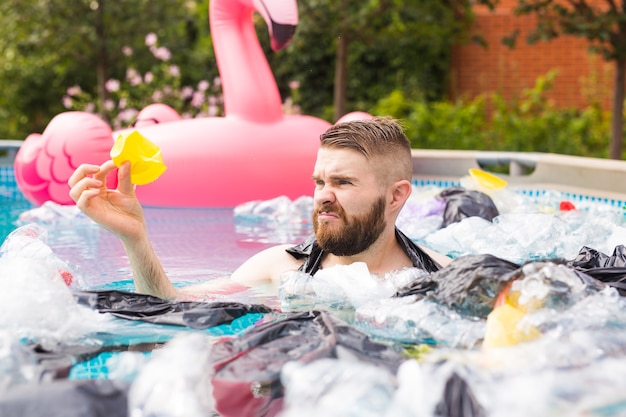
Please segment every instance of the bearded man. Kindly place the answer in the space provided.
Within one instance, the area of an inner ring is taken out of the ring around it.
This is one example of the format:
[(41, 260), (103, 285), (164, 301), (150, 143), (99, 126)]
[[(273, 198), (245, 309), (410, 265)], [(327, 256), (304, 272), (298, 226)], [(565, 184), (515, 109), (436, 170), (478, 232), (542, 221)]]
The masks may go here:
[[(398, 121), (386, 116), (372, 119), (350, 121), (333, 125), (320, 138), (321, 142), (313, 172), (314, 189), (314, 206), (312, 217), (314, 232), (306, 241), (298, 245), (281, 245), (263, 250), (246, 261), (231, 274), (231, 282), (247, 287), (271, 284), (276, 288), (283, 273), (299, 270), (312, 274), (322, 268), (364, 262), (372, 274), (382, 275), (407, 267), (417, 267), (433, 273), (451, 260), (440, 254), (419, 247), (395, 227), (397, 217), (411, 193), (412, 163), (410, 143)], [(187, 299), (191, 296), (200, 298), (218, 290), (211, 282), (179, 288), (173, 286), (156, 255), (149, 239), (142, 209), (130, 180), (130, 165), (127, 161), (118, 169), (118, 189), (107, 189), (105, 182), (106, 175), (116, 167), (111, 160), (99, 165), (82, 164), (69, 179), (70, 194), (77, 206), (89, 217), (119, 237), (128, 255), (137, 292), (168, 298)]]

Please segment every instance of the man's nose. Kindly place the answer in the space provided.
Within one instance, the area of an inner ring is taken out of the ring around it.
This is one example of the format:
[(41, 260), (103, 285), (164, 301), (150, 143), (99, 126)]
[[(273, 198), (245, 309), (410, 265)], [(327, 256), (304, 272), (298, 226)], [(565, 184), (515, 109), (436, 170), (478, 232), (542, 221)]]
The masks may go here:
[(315, 202), (319, 205), (323, 205), (330, 204), (334, 203), (336, 198), (334, 191), (327, 185), (325, 185), (315, 190), (314, 197)]

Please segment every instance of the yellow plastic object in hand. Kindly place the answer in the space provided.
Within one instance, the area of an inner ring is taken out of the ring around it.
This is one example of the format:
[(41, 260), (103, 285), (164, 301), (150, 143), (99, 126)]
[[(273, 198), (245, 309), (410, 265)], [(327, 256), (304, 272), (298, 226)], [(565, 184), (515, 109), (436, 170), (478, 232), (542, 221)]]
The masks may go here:
[(130, 161), (131, 165), (131, 183), (138, 185), (144, 185), (156, 180), (164, 173), (167, 168), (163, 161), (160, 148), (155, 144), (136, 131), (119, 134), (110, 152), (111, 158), (118, 168), (124, 161)]
[(494, 175), (480, 169), (470, 168), (469, 171), (469, 175), (479, 184), (485, 188), (490, 189), (498, 189), (503, 188), (507, 186), (507, 181), (504, 180)]

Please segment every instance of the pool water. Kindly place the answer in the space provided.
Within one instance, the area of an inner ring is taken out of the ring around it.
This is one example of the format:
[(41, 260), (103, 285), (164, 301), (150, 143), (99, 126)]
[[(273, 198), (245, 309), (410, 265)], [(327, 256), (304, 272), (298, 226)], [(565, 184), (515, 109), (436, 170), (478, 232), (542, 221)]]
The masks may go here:
[(0, 238), (0, 242), (4, 241), (7, 235), (16, 227), (15, 223), (20, 215), (23, 211), (31, 209), (33, 206), (24, 196), (16, 186), (13, 168), (6, 166), (0, 166)]
[[(307, 224), (284, 228), (281, 233), (277, 235), (275, 226), (267, 227), (261, 222), (240, 222), (235, 224), (233, 210), (229, 208), (221, 209), (176, 209), (145, 207), (144, 213), (153, 245), (165, 268), (168, 275), (177, 284), (184, 284), (228, 275), (245, 260), (261, 250), (276, 244), (302, 241), (311, 231), (311, 227)], [(19, 226), (32, 221), (41, 224), (48, 229), (47, 242), (57, 256), (78, 267), (87, 279), (90, 287), (97, 287), (111, 284), (123, 289), (132, 289), (131, 276), (126, 256), (121, 244), (117, 238), (88, 219), (73, 207), (56, 206), (36, 208), (25, 198), (16, 185), (12, 167), (0, 167), (0, 242), (4, 241), (9, 234)]]
[[(260, 250), (272, 244), (246, 241), (246, 237), (236, 233), (231, 209), (173, 209), (145, 208), (145, 215), (151, 239), (155, 250), (165, 268), (168, 275), (174, 282), (189, 282), (225, 276), (234, 270), (241, 262)], [(77, 219), (58, 223), (49, 227), (48, 244), (58, 256), (79, 267), (84, 276), (88, 278), (88, 287), (94, 287), (130, 279), (131, 275), (127, 258), (121, 244), (117, 238), (82, 215), (78, 215)]]

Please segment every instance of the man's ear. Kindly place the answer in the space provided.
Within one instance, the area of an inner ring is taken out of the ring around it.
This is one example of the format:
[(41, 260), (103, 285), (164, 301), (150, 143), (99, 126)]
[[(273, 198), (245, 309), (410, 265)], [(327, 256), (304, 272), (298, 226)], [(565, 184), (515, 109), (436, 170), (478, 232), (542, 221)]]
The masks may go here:
[(401, 208), (409, 197), (412, 191), (412, 186), (410, 182), (406, 180), (399, 180), (393, 184), (391, 205), (395, 207)]

